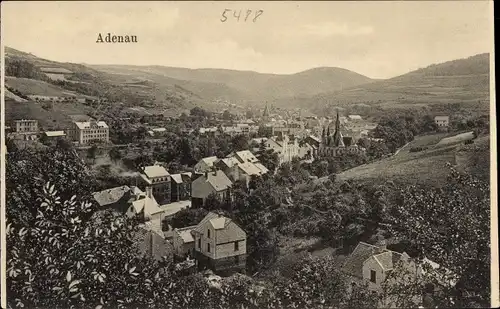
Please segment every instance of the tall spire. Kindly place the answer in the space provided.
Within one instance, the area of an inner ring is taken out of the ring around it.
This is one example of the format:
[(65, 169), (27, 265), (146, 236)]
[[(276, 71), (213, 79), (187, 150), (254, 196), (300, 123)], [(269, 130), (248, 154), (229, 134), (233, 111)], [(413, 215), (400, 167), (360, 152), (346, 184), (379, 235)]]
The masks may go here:
[(344, 145), (343, 140), (343, 138), (340, 131), (340, 122), (338, 110), (337, 109), (337, 114), (335, 127), (335, 131), (333, 137), (334, 146), (339, 147), (337, 146), (342, 146)]
[(267, 102), (266, 101), (266, 105), (263, 113), (263, 117), (268, 117), (269, 115), (269, 110)]

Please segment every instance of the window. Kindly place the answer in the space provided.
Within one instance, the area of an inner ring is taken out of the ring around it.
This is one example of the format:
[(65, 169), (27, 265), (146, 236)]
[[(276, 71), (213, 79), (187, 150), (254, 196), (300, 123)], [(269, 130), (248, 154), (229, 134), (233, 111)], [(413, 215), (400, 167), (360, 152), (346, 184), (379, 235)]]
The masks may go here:
[(210, 238), (210, 229), (207, 229), (207, 238)]
[(210, 252), (211, 247), (210, 249), (210, 243), (207, 243), (207, 252), (209, 252), (210, 254), (211, 250)]
[(202, 238), (198, 239), (198, 248), (201, 249), (201, 239)]
[(234, 251), (238, 251), (239, 249), (239, 243), (236, 241), (234, 244)]
[(376, 283), (376, 271), (372, 270), (370, 270), (370, 281), (374, 283)]

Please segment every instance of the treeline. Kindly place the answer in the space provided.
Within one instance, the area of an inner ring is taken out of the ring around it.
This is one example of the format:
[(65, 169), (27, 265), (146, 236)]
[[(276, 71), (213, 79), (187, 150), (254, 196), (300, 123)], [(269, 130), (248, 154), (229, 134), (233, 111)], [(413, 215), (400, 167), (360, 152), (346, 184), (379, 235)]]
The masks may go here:
[(20, 78), (25, 78), (36, 79), (40, 80), (47, 81), (48, 79), (44, 73), (38, 68), (35, 65), (28, 61), (20, 59), (11, 59), (7, 58), (5, 61), (5, 76), (12, 76)]

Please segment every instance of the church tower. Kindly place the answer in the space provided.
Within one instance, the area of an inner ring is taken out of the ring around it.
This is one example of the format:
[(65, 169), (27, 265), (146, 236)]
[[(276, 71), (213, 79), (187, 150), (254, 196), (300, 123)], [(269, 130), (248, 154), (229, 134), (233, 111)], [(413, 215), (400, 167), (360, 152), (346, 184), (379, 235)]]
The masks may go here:
[(267, 102), (266, 105), (262, 116), (263, 116), (262, 118), (266, 121), (270, 120), (269, 119), (269, 110)]
[(333, 137), (333, 143), (335, 147), (344, 147), (343, 137), (340, 131), (340, 123), (339, 114), (337, 110), (337, 115), (336, 119), (335, 130)]

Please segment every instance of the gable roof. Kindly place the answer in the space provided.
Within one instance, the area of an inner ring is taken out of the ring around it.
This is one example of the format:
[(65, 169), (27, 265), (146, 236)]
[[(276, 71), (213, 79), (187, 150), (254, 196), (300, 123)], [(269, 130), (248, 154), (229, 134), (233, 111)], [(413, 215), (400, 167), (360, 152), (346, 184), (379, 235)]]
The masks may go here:
[(154, 197), (151, 198), (147, 196), (143, 193), (144, 194), (138, 198), (140, 199), (137, 200), (132, 202), (132, 205), (137, 213), (139, 213), (143, 211), (145, 215), (152, 215), (163, 211), (159, 206)]
[(393, 268), (393, 256), (392, 251), (387, 251), (379, 254), (373, 255), (374, 259), (378, 262), (385, 271), (392, 270)]
[(203, 175), (201, 178), (203, 177), (214, 189), (217, 192), (225, 190), (232, 186), (232, 182), (231, 181), (226, 175), (226, 174), (219, 170), (216, 171), (207, 173), (207, 175)]
[(158, 165), (155, 165), (151, 166), (147, 166), (144, 168), (144, 172), (145, 174), (148, 178), (165, 177), (169, 176), (169, 174), (167, 170), (162, 166)]
[[(89, 121), (84, 121), (82, 122), (78, 121), (74, 121), (75, 124), (80, 130), (87, 129), (91, 128), (91, 122)], [(103, 121), (99, 121), (94, 123), (100, 128), (108, 128), (108, 125)]]
[(189, 182), (191, 181), (192, 173), (190, 172), (183, 172), (185, 173), (181, 173), (181, 177), (184, 182)]
[(182, 228), (176, 229), (174, 229), (174, 233), (176, 233), (181, 239), (184, 243), (189, 243), (194, 242), (194, 238), (191, 232), (197, 227), (195, 224), (194, 226), (190, 226)]
[(205, 226), (208, 224), (212, 226), (216, 231), (216, 244), (225, 243), (238, 240), (244, 240), (246, 237), (246, 233), (233, 221), (229, 218), (212, 212), (209, 212), (200, 222), (195, 229), (192, 229), (193, 233), (198, 233), (203, 235), (205, 232)]
[(183, 183), (182, 175), (180, 174), (172, 174), (170, 175), (173, 181), (179, 184), (182, 183)]
[(362, 242), (360, 242), (356, 247), (352, 253), (348, 256), (342, 268), (343, 271), (351, 275), (356, 277), (363, 278), (362, 270), (363, 268), (363, 264), (371, 255), (372, 257), (373, 251), (378, 247)]
[(199, 223), (193, 231), (197, 233), (204, 234), (204, 227), (210, 220), (215, 219), (221, 217), (217, 214), (212, 212), (209, 212)]
[(120, 186), (122, 187), (117, 187), (93, 193), (94, 198), (101, 207), (116, 203), (117, 202), (121, 199), (128, 193), (130, 192), (130, 188), (127, 186)]
[(240, 163), (235, 157), (230, 157), (228, 158), (224, 158), (219, 161), (223, 163), (229, 168), (230, 168)]
[(269, 171), (264, 165), (259, 162), (260, 163), (255, 163), (255, 166), (259, 169), (260, 169), (262, 174), (265, 174), (269, 172)]
[(245, 151), (240, 151), (236, 152), (235, 156), (243, 163), (244, 162), (250, 162), (254, 163), (259, 161), (258, 160), (249, 150), (243, 150)]
[(213, 164), (219, 159), (215, 156), (211, 156), (213, 157), (206, 157), (201, 159), (200, 161), (204, 162), (205, 164), (209, 166), (213, 166)]
[(187, 208), (190, 208), (192, 204), (190, 200), (185, 200), (183, 201), (179, 201), (159, 206), (162, 211), (164, 212), (164, 216), (167, 217), (171, 216), (180, 211)]
[(246, 174), (250, 176), (263, 174), (262, 170), (259, 168), (253, 163), (247, 162), (243, 162), (245, 163), (241, 163), (238, 165), (241, 170)]

